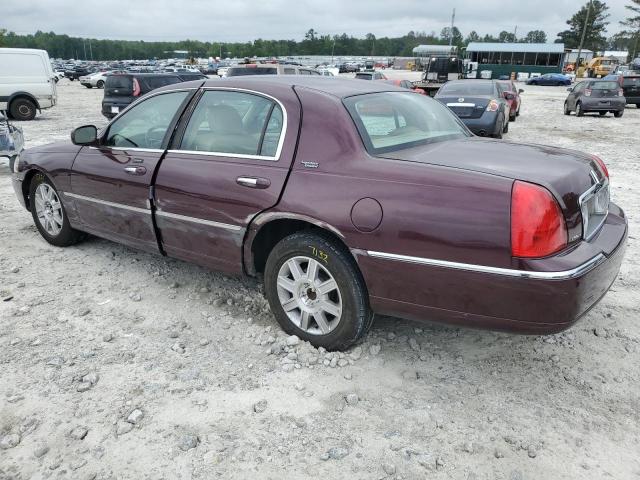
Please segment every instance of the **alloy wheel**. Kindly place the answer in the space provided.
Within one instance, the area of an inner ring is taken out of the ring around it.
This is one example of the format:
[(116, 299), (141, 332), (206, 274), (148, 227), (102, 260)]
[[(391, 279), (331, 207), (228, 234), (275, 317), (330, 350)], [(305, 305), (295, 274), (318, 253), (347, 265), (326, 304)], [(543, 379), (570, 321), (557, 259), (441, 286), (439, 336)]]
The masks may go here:
[(54, 237), (59, 234), (63, 226), (63, 214), (62, 205), (57, 194), (53, 188), (46, 183), (42, 183), (37, 188), (35, 194), (35, 206), (38, 219), (41, 225), (48, 234)]
[(342, 313), (342, 297), (336, 281), (328, 269), (315, 259), (304, 256), (296, 256), (285, 261), (279, 270), (277, 278), (277, 292), (281, 306), (291, 322), (306, 333), (314, 335), (326, 335), (335, 329), (340, 321)]

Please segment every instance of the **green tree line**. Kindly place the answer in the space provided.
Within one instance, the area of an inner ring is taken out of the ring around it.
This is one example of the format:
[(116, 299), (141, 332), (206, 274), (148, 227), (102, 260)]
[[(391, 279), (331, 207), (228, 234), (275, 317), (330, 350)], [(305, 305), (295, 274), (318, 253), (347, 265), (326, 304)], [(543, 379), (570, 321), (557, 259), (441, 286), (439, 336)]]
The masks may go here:
[[(313, 29), (309, 29), (302, 40), (272, 40), (258, 39), (246, 42), (223, 43), (188, 40), (173, 42), (156, 42), (90, 39), (39, 31), (34, 34), (22, 35), (0, 29), (0, 46), (9, 47), (46, 49), (51, 58), (107, 60), (170, 58), (175, 50), (187, 51), (190, 57), (252, 57), (303, 56), (310, 55), (410, 57), (415, 46), (422, 44), (452, 44), (460, 48), (471, 42), (510, 42), (547, 43), (547, 34), (542, 30), (532, 30), (520, 37), (514, 32), (502, 31), (496, 36), (479, 34), (473, 30), (465, 37), (457, 27), (446, 27), (439, 32), (411, 31), (400, 37), (377, 37), (371, 33), (360, 39), (347, 34), (335, 35), (322, 34)], [(566, 48), (578, 48), (582, 36), (583, 28), (586, 23), (584, 48), (596, 51), (607, 49), (628, 49), (633, 56), (637, 53), (640, 36), (640, 0), (627, 0), (629, 17), (619, 23), (626, 29), (608, 39), (605, 35), (609, 16), (607, 3), (600, 0), (588, 0), (567, 22), (568, 29), (558, 33), (555, 41), (564, 43)]]

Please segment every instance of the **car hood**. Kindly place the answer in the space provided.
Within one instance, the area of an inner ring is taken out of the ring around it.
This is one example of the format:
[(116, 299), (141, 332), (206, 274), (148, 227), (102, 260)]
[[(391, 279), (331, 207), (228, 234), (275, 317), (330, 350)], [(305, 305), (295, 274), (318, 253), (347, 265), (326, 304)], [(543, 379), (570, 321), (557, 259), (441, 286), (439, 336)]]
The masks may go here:
[(25, 150), (25, 153), (31, 154), (50, 153), (65, 153), (76, 154), (80, 150), (81, 146), (75, 145), (69, 141), (61, 141), (59, 142), (51, 143), (34, 147), (31, 147)]
[(515, 180), (521, 180), (541, 185), (553, 193), (568, 217), (574, 216), (579, 210), (578, 197), (593, 185), (592, 171), (597, 172), (597, 178), (604, 178), (594, 157), (581, 152), (548, 146), (515, 143), (472, 137), (464, 139), (447, 141), (383, 154), (381, 157), (438, 165), (505, 177)]

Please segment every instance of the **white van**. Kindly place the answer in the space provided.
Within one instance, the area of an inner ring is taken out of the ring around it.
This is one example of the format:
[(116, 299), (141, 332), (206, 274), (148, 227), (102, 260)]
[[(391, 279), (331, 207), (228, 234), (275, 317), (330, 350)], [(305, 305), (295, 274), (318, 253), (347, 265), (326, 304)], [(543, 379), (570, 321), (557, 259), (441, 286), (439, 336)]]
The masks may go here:
[(31, 120), (36, 116), (36, 111), (54, 106), (57, 101), (56, 83), (48, 54), (45, 50), (9, 48), (0, 48), (0, 111), (7, 111), (11, 117), (17, 120)]

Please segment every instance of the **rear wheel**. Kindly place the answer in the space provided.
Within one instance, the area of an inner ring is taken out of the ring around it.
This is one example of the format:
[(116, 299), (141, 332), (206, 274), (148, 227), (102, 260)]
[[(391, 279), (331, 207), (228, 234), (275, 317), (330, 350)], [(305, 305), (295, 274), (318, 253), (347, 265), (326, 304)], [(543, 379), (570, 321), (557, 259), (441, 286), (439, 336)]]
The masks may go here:
[(604, 111), (600, 111), (602, 112), (599, 112), (600, 117), (601, 116), (605, 116), (608, 112)]
[(506, 122), (506, 123), (503, 128), (502, 133), (508, 133), (509, 129), (509, 122)]
[(9, 108), (12, 117), (17, 120), (25, 121), (34, 119), (36, 115), (36, 106), (33, 101), (27, 98), (17, 98), (12, 101)]
[(280, 241), (270, 253), (266, 264), (264, 277), (265, 293), (276, 319), (286, 333), (293, 334), (317, 347), (342, 350), (357, 342), (368, 330), (371, 325), (373, 316), (368, 303), (368, 295), (361, 275), (354, 260), (343, 246), (323, 234), (304, 232), (291, 235)]
[(580, 117), (584, 116), (584, 111), (581, 103), (579, 101), (576, 106), (576, 114), (579, 118)]
[(100, 80), (99, 80), (96, 85), (98, 89), (99, 88), (101, 89), (104, 88), (104, 81)]
[(29, 199), (30, 203), (31, 211), (36, 227), (45, 240), (53, 245), (63, 247), (72, 245), (82, 240), (87, 236), (84, 233), (71, 228), (65, 209), (55, 188), (51, 182), (45, 175), (38, 173), (33, 178), (30, 185)]
[(614, 112), (614, 116), (615, 118), (619, 118), (623, 116), (624, 110), (622, 110)]

